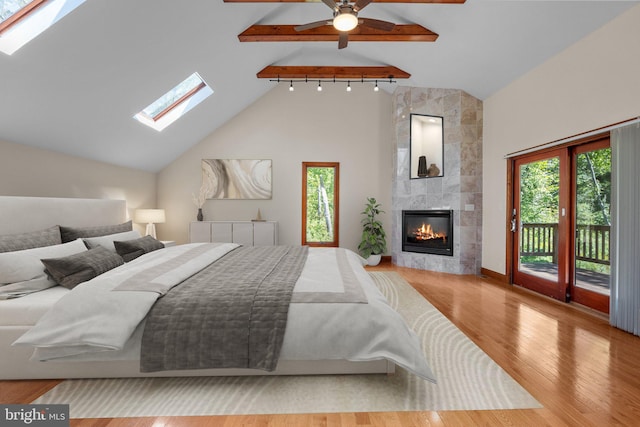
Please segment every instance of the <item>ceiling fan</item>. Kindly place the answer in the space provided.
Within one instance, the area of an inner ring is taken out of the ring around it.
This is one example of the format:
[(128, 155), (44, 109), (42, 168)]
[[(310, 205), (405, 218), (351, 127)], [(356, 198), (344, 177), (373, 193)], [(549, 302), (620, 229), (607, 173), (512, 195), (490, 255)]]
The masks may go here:
[(395, 23), (375, 19), (365, 18), (358, 18), (358, 12), (373, 1), (371, 0), (358, 0), (354, 3), (350, 4), (348, 0), (343, 0), (339, 3), (334, 0), (322, 0), (323, 3), (330, 7), (333, 11), (333, 19), (313, 22), (293, 27), (297, 31), (303, 31), (327, 25), (331, 25), (340, 32), (339, 37), (338, 48), (342, 49), (348, 46), (348, 32), (361, 25), (384, 31), (391, 31), (395, 27)]

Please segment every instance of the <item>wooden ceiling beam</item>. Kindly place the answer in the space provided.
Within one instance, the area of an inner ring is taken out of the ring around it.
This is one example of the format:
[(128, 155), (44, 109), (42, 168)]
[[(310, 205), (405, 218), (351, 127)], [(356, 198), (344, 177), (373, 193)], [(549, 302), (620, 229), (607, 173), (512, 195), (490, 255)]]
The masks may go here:
[[(373, 2), (378, 3), (409, 3), (432, 4), (463, 4), (467, 0), (373, 0)], [(235, 3), (266, 3), (293, 2), (316, 3), (320, 2), (322, 0), (224, 0), (224, 2)]]
[[(315, 41), (338, 41), (339, 33), (333, 26), (327, 25), (299, 32), (294, 29), (295, 25), (253, 25), (237, 36), (241, 42), (287, 42), (298, 41), (302, 42)], [(365, 41), (378, 42), (434, 42), (439, 38), (437, 34), (417, 24), (409, 24), (405, 25), (396, 25), (392, 31), (383, 31), (363, 26), (359, 26), (349, 32), (349, 42)]]
[(258, 78), (281, 79), (285, 80), (294, 79), (308, 79), (312, 80), (317, 79), (352, 79), (356, 81), (360, 79), (377, 79), (381, 80), (394, 79), (406, 79), (410, 77), (410, 74), (394, 66), (281, 66), (269, 65), (256, 74)]

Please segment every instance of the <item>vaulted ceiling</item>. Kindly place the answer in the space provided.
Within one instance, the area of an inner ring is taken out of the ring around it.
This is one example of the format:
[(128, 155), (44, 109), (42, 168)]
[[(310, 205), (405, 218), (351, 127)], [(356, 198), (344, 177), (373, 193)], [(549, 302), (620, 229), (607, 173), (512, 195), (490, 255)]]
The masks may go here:
[[(462, 4), (373, 2), (360, 12), (359, 17), (395, 22), (400, 33), (418, 26), (431, 33), (431, 41), (360, 41), (354, 32), (346, 49), (337, 49), (337, 34), (330, 34), (327, 41), (242, 41), (252, 30), (289, 31), (296, 25), (331, 18), (331, 10), (323, 3), (288, 1), (225, 2), (221, 0), (89, 0), (12, 55), (0, 54), (0, 141), (19, 143), (148, 171), (158, 171), (275, 86), (268, 77), (258, 78), (260, 72), (303, 67), (394, 67), (410, 76), (397, 82), (409, 86), (459, 88), (482, 100), (633, 6), (639, 1), (512, 1), (468, 0)], [(215, 93), (161, 133), (146, 127), (131, 117), (196, 70), (207, 82)], [(381, 83), (382, 90), (393, 91), (395, 85)], [(370, 35), (376, 31), (359, 27), (358, 32)], [(331, 26), (316, 31), (331, 31)]]

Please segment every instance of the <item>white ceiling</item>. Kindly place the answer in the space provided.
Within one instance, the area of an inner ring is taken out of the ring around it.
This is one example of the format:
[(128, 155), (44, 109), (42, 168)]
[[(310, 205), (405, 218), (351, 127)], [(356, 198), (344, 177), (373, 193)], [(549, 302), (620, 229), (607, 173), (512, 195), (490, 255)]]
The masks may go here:
[[(417, 23), (441, 35), (435, 43), (387, 43), (351, 42), (347, 48), (339, 51), (335, 42), (283, 43), (240, 43), (236, 36), (252, 24), (299, 24), (331, 18), (331, 10), (321, 3), (225, 3), (221, 0), (88, 0), (77, 9), (12, 55), (0, 54), (0, 140), (24, 144), (152, 172), (158, 171), (275, 86), (273, 82), (256, 78), (256, 73), (268, 65), (394, 65), (412, 74), (411, 79), (398, 81), (401, 85), (461, 89), (480, 99), (484, 99), (640, 1), (514, 1), (468, 0), (464, 5), (371, 3), (359, 16), (403, 23)], [(161, 133), (140, 124), (132, 116), (196, 70), (216, 92)]]

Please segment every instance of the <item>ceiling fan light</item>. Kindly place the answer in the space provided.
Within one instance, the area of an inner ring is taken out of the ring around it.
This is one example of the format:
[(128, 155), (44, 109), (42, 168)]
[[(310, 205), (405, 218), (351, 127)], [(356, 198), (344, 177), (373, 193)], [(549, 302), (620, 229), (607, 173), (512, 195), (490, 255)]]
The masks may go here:
[(333, 21), (333, 25), (336, 30), (343, 32), (349, 31), (354, 29), (358, 24), (358, 19), (356, 15), (351, 13), (341, 13), (334, 17)]

